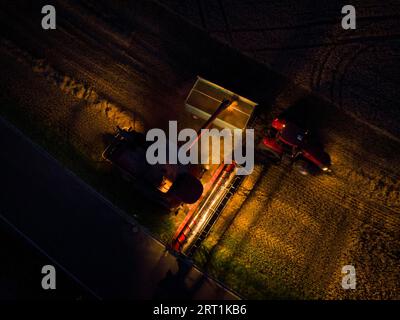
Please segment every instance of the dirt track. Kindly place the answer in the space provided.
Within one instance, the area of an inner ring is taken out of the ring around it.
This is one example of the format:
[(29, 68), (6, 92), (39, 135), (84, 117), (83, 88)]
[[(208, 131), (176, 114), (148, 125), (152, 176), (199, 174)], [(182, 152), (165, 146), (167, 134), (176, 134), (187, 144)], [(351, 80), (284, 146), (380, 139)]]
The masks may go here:
[[(334, 175), (310, 179), (298, 175), (287, 168), (268, 165), (261, 167), (246, 181), (205, 244), (208, 251), (214, 246), (205, 268), (247, 297), (399, 298), (400, 200), (399, 187), (400, 163), (399, 155), (400, 143), (383, 132), (371, 129), (367, 118), (360, 121), (297, 86), (266, 68), (211, 40), (206, 35), (148, 2), (136, 2), (128, 7), (112, 5), (107, 0), (94, 2), (55, 2), (58, 9), (57, 31), (42, 31), (40, 24), (40, 4), (24, 5), (22, 1), (2, 5), (0, 20), (2, 33), (1, 58), (3, 72), (0, 83), (2, 105), (13, 103), (24, 117), (40, 123), (49, 134), (56, 133), (65, 139), (59, 143), (72, 145), (96, 167), (104, 147), (104, 135), (111, 133), (115, 124), (132, 122), (140, 128), (163, 127), (168, 119), (178, 119), (183, 128), (191, 118), (183, 112), (183, 101), (195, 78), (199, 74), (259, 102), (264, 122), (301, 99), (306, 99), (315, 129), (323, 139), (334, 163)], [(354, 264), (358, 273), (358, 289), (352, 292), (341, 290), (341, 267), (346, 264)], [(162, 217), (161, 223), (174, 223), (173, 218)]]

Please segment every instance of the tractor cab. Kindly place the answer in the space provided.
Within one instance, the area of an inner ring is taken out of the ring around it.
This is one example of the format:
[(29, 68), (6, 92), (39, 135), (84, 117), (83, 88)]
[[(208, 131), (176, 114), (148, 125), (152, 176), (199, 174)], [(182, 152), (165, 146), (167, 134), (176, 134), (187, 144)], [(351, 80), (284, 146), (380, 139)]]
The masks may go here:
[(301, 128), (295, 124), (291, 122), (284, 121), (277, 118), (273, 122), (272, 127), (276, 130), (275, 134), (282, 144), (294, 148), (298, 148), (306, 143), (308, 137), (308, 131)]
[(311, 139), (309, 131), (303, 128), (302, 128), (292, 121), (282, 118), (275, 118), (263, 139), (260, 148), (267, 156), (267, 157), (279, 162), (284, 159), (289, 159), (292, 164), (297, 168), (299, 172), (303, 174), (316, 173), (319, 171), (325, 172), (330, 171), (330, 167), (331, 163), (329, 155), (326, 153), (321, 145)]

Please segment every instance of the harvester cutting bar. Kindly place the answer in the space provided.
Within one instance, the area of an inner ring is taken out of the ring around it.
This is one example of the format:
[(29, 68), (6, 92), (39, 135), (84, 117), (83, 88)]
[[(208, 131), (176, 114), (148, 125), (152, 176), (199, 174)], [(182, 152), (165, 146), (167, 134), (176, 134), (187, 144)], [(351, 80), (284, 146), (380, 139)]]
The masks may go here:
[(191, 257), (200, 246), (202, 242), (206, 239), (209, 233), (216, 222), (218, 218), (226, 206), (228, 202), (234, 194), (240, 185), (244, 178), (243, 174), (241, 176), (236, 176), (231, 180), (223, 187), (226, 192), (222, 197), (218, 199), (217, 203), (214, 207), (209, 209), (213, 212), (208, 222), (204, 226), (202, 230), (196, 238), (188, 245), (184, 246), (184, 252), (187, 256)]
[(184, 222), (185, 225), (180, 228), (181, 232), (174, 238), (173, 248), (189, 256), (193, 254), (207, 235), (216, 221), (218, 217), (224, 208), (243, 178), (242, 176), (237, 176), (236, 173), (237, 168), (235, 164), (227, 164), (229, 165), (224, 165), (210, 189), (191, 215), (190, 219)]

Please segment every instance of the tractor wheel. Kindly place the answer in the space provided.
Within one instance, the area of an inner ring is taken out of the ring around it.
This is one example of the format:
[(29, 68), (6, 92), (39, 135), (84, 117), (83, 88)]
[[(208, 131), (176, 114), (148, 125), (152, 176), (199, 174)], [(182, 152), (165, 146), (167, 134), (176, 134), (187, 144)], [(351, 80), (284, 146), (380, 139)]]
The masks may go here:
[(301, 160), (296, 160), (293, 165), (294, 167), (300, 174), (305, 175), (305, 176), (310, 174), (310, 172), (309, 163), (307, 161), (300, 159)]

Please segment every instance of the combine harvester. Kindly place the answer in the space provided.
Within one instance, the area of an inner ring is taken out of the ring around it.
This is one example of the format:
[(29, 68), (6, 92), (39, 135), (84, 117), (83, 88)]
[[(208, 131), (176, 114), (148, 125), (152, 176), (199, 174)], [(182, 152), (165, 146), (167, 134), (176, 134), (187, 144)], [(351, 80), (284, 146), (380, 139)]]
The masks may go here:
[[(239, 167), (236, 163), (223, 163), (224, 156), (229, 154), (230, 160), (234, 150), (234, 142), (230, 148), (224, 146), (224, 138), (217, 137), (221, 152), (217, 154), (211, 154), (211, 160), (207, 164), (175, 165), (149, 164), (146, 159), (146, 151), (150, 144), (146, 139), (144, 134), (135, 131), (130, 128), (126, 129), (117, 128), (117, 133), (111, 143), (104, 151), (103, 157), (114, 165), (121, 173), (125, 180), (132, 182), (138, 192), (170, 211), (178, 212), (182, 210), (188, 214), (178, 229), (172, 241), (172, 250), (191, 256), (205, 238), (244, 177), (236, 174)], [(251, 120), (256, 104), (249, 100), (204, 79), (198, 77), (186, 100), (185, 106), (187, 111), (195, 118), (205, 122), (197, 132), (197, 136), (189, 149), (196, 145), (206, 140), (203, 129), (210, 129), (214, 127), (221, 129), (245, 129)], [(199, 127), (198, 121), (193, 121), (193, 127)], [(211, 145), (216, 142), (211, 141)]]
[[(172, 249), (188, 256), (192, 256), (201, 243), (207, 236), (223, 210), (243, 180), (245, 176), (236, 174), (238, 167), (236, 163), (228, 164), (223, 163), (223, 154), (230, 153), (233, 154), (234, 150), (225, 150), (220, 154), (221, 164), (217, 165), (210, 164), (201, 179), (204, 187), (203, 194), (197, 202), (188, 206), (188, 212), (184, 220), (173, 237), (172, 244)], [(201, 139), (201, 129), (207, 129), (214, 126), (220, 129), (245, 129), (249, 124), (252, 119), (253, 112), (257, 104), (226, 89), (199, 77), (190, 92), (186, 100), (186, 110), (191, 113), (194, 117), (202, 119), (206, 121), (198, 132), (198, 139)]]

